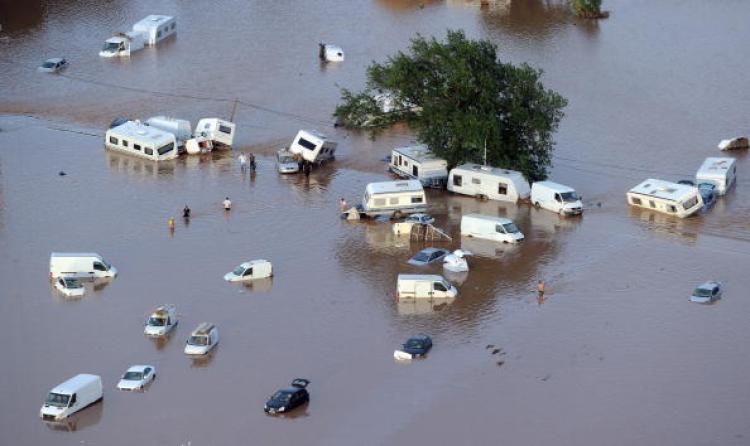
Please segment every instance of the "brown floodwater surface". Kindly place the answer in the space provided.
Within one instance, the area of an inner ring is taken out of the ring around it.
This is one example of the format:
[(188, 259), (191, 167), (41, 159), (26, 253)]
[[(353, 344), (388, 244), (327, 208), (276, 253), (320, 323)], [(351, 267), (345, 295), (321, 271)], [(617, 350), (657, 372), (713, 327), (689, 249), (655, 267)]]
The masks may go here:
[[(750, 374), (747, 265), (750, 260), (750, 162), (745, 152), (726, 154), (737, 158), (739, 182), (709, 213), (683, 220), (627, 207), (624, 192), (646, 178), (689, 179), (706, 156), (723, 156), (715, 147), (720, 139), (750, 133), (747, 44), (750, 3), (739, 1), (605, 1), (612, 17), (600, 22), (577, 20), (560, 1), (498, 1), (487, 7), (465, 1), (354, 0), (177, 2), (167, 1), (0, 2), (0, 323), (6, 340), (0, 367), (0, 445), (73, 445), (400, 444), (741, 445), (750, 444)], [(485, 201), (429, 190), (430, 212), (453, 239), (425, 244), (395, 236), (387, 222), (342, 222), (336, 213), (340, 196), (356, 204), (368, 182), (389, 179), (383, 159), (392, 147), (415, 140), (407, 126), (395, 126), (373, 141), (365, 134), (331, 126), (340, 88), (361, 89), (367, 65), (405, 48), (416, 33), (441, 37), (449, 27), (497, 43), (501, 59), (543, 68), (545, 84), (570, 100), (557, 139), (552, 179), (575, 187), (584, 197), (585, 215), (567, 219), (529, 206)], [(230, 117), (234, 108), (238, 131), (235, 150), (154, 163), (103, 150), (104, 128), (116, 116), (142, 118), (162, 114), (193, 120), (207, 116)], [(439, 264), (418, 269), (405, 263), (414, 253), (429, 245), (472, 250), (469, 274), (445, 274), (459, 287), (459, 298), (426, 304), (394, 300), (397, 273), (444, 273)], [(121, 272), (114, 280), (87, 284), (83, 298), (63, 298), (48, 282), (49, 253), (55, 251), (93, 251), (101, 254)], [(300, 127), (321, 130), (340, 143), (337, 160), (309, 175), (279, 176), (272, 153), (288, 143)], [(102, 375), (104, 400), (58, 425), (43, 424), (37, 414), (48, 390), (79, 372)], [(177, 16), (177, 37), (122, 60), (100, 59), (97, 54), (105, 39), (152, 12)], [(460, 215), (475, 212), (512, 218), (527, 237), (517, 246), (486, 243), (459, 236)], [(311, 403), (285, 418), (267, 417), (261, 408), (267, 397), (299, 376), (310, 379)], [(208, 357), (193, 361), (182, 353), (188, 333), (204, 320), (218, 325), (222, 341)], [(162, 303), (176, 304), (181, 322), (169, 338), (146, 339), (141, 331), (149, 310)], [(224, 282), (221, 277), (240, 263), (258, 257), (274, 262), (274, 278), (244, 285)], [(156, 365), (158, 378), (144, 393), (119, 392), (114, 387), (121, 374), (132, 364)], [(416, 332), (431, 334), (436, 345), (426, 360), (395, 364), (392, 350)], [(693, 305), (687, 299), (694, 286), (711, 278), (725, 283), (724, 298), (714, 306)], [(346, 62), (325, 66), (316, 58), (321, 40), (343, 46)], [(69, 58), (70, 66), (60, 76), (36, 73), (36, 65), (56, 55)], [(258, 171), (243, 176), (235, 160), (237, 149), (258, 154)], [(547, 284), (546, 300), (540, 304), (533, 289), (540, 278)], [(220, 206), (227, 195), (235, 205), (228, 214)], [(193, 217), (185, 222), (179, 213), (188, 203)]]

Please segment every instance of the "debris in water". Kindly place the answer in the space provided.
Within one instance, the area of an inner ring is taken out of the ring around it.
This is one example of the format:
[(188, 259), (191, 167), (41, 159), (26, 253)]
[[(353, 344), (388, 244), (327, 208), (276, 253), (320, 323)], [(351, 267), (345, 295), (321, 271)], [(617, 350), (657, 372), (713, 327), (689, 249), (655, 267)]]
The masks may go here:
[(504, 361), (498, 361), (497, 364), (498, 367), (501, 367), (504, 363)]
[(493, 344), (488, 344), (486, 347), (486, 349), (490, 349), (495, 348), (495, 345)]
[(493, 356), (494, 355), (495, 355), (501, 351), (501, 349), (495, 349), (491, 352)]
[(544, 382), (548, 381), (551, 376), (552, 375), (549, 374), (545, 375), (542, 379), (541, 377), (541, 381), (546, 381)]
[(62, 171), (59, 171), (58, 175), (61, 176), (65, 176), (67, 175), (66, 172)]

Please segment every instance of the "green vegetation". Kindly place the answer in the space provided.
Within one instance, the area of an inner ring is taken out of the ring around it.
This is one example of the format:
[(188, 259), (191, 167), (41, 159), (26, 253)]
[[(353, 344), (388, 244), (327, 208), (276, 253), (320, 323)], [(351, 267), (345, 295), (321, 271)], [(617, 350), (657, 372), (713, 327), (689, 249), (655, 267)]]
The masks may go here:
[(574, 11), (578, 16), (586, 18), (603, 18), (609, 15), (601, 11), (601, 6), (602, 0), (571, 0), (572, 7)]
[[(567, 100), (554, 91), (545, 89), (540, 80), (542, 71), (525, 64), (518, 66), (498, 61), (496, 46), (487, 40), (468, 40), (462, 31), (448, 31), (446, 40), (427, 39), (419, 35), (412, 40), (409, 54), (400, 52), (382, 64), (373, 62), (367, 69), (367, 88), (358, 94), (342, 89), (342, 102), (333, 113), (338, 123), (347, 127), (377, 129), (399, 122), (406, 122), (416, 131), (418, 139), (452, 166), (467, 162), (482, 162), (486, 143), (487, 164), (522, 171), (530, 181), (546, 178), (554, 144), (552, 137), (562, 119)], [(383, 107), (384, 97), (390, 106)]]

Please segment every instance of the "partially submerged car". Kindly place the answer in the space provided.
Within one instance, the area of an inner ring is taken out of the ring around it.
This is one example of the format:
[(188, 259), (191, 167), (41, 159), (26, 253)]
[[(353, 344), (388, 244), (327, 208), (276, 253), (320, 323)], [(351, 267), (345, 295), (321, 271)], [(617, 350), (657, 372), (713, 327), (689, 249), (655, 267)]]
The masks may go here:
[(203, 322), (193, 331), (187, 341), (183, 352), (188, 355), (204, 355), (209, 353), (219, 342), (219, 334), (218, 329), (213, 323)]
[(432, 347), (432, 339), (426, 335), (418, 335), (408, 339), (402, 346), (401, 349), (394, 350), (394, 359), (401, 360), (408, 360), (420, 357), (425, 357)]
[(271, 396), (264, 406), (264, 411), (269, 414), (276, 414), (285, 413), (305, 403), (309, 402), (309, 394), (306, 388), (309, 384), (310, 380), (298, 378), (292, 381), (290, 387), (279, 390)]
[(143, 390), (145, 386), (154, 381), (156, 374), (155, 367), (150, 365), (134, 365), (127, 369), (116, 386), (120, 390), (132, 391), (139, 390)]
[(692, 302), (706, 304), (710, 304), (721, 298), (722, 294), (722, 288), (720, 283), (715, 281), (708, 281), (696, 287), (689, 299)]
[(699, 191), (701, 195), (704, 205), (704, 210), (708, 209), (715, 204), (716, 200), (716, 185), (712, 183), (702, 182), (697, 185)]
[(406, 223), (427, 224), (433, 224), (435, 220), (431, 215), (424, 213), (417, 213), (409, 216), (404, 220)]
[(68, 297), (79, 297), (84, 295), (85, 289), (81, 281), (75, 278), (69, 277), (58, 277), (55, 281), (54, 286), (59, 292)]
[(40, 72), (55, 73), (59, 72), (66, 67), (67, 67), (68, 63), (65, 58), (52, 58), (45, 61), (36, 69)]
[(272, 277), (273, 273), (272, 269), (272, 265), (268, 260), (258, 259), (242, 263), (231, 272), (225, 274), (224, 279), (229, 282), (235, 282), (258, 279)]
[(148, 336), (166, 336), (178, 323), (178, 318), (176, 312), (176, 307), (173, 305), (161, 305), (150, 314), (145, 324), (144, 330), (144, 334)]
[(451, 252), (446, 249), (440, 248), (425, 248), (418, 253), (408, 261), (409, 264), (417, 266), (423, 266), (437, 261), (442, 259)]
[(298, 173), (300, 169), (298, 161), (294, 158), (294, 154), (287, 150), (279, 150), (276, 155), (276, 163), (278, 172), (283, 174), (290, 173)]

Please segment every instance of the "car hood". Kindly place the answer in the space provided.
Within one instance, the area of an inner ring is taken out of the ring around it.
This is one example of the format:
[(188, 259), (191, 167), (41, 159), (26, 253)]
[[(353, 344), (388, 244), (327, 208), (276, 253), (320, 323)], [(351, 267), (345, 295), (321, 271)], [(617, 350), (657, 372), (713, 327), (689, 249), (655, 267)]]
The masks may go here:
[(124, 390), (133, 390), (137, 389), (141, 386), (143, 382), (142, 381), (128, 380), (122, 379), (117, 383), (117, 388)]
[(155, 336), (162, 335), (166, 334), (167, 330), (167, 326), (154, 326), (146, 325), (144, 329), (144, 334)]
[(197, 355), (206, 354), (211, 347), (212, 346), (198, 346), (194, 345), (186, 344), (184, 349), (184, 353), (190, 355)]
[(234, 281), (239, 280), (240, 276), (235, 275), (232, 271), (224, 275), (224, 280), (227, 281)]
[(48, 405), (44, 404), (40, 410), (40, 415), (44, 415), (57, 416), (63, 413), (66, 409), (66, 408)]

